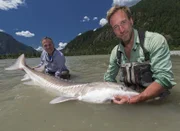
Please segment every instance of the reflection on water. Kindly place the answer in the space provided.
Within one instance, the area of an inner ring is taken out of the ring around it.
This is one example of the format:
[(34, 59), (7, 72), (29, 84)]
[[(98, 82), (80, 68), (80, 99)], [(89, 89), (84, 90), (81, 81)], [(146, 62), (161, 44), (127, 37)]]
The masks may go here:
[[(153, 130), (162, 131), (160, 130), (167, 131), (171, 130), (175, 131), (179, 130), (180, 118), (180, 91), (179, 87), (180, 75), (180, 62), (178, 56), (172, 56), (173, 65), (173, 69), (175, 76), (177, 84), (173, 89), (171, 95), (166, 99), (161, 101), (157, 101), (152, 103), (144, 103), (136, 105), (125, 105), (103, 104), (99, 105), (73, 101), (74, 102), (68, 102), (56, 105), (52, 105), (48, 104), (55, 96), (47, 91), (43, 90), (38, 87), (34, 86), (29, 86), (25, 85), (20, 81), (24, 74), (24, 71), (4, 71), (4, 68), (12, 64), (16, 60), (0, 60), (0, 131), (62, 131), (97, 131), (101, 130), (108, 131), (120, 130), (125, 131), (133, 130), (144, 131), (144, 130), (149, 131)], [(72, 80), (78, 82), (82, 82), (103, 81), (103, 75), (107, 68), (108, 64), (109, 56), (105, 56), (81, 56), (67, 57), (67, 65), (71, 72), (72, 76)], [(31, 66), (37, 65), (39, 63), (39, 59), (35, 58), (27, 59), (27, 64)]]

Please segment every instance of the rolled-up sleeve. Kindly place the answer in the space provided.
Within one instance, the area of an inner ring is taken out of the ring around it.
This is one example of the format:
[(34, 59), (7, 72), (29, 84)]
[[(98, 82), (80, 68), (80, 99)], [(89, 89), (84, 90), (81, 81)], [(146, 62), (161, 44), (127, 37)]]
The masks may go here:
[(159, 34), (155, 34), (154, 37), (152, 37), (148, 43), (150, 44), (149, 47), (150, 57), (151, 69), (153, 73), (153, 77), (157, 83), (158, 83), (165, 88), (168, 89), (172, 88), (176, 83), (174, 82), (174, 78), (172, 70), (172, 63), (171, 61), (169, 48), (166, 40), (163, 36)]
[(107, 71), (104, 76), (104, 80), (110, 82), (117, 82), (116, 77), (118, 73), (119, 69), (119, 65), (117, 63), (117, 58), (116, 53), (117, 55), (117, 50), (118, 46), (115, 46), (111, 53), (110, 58), (109, 65)]

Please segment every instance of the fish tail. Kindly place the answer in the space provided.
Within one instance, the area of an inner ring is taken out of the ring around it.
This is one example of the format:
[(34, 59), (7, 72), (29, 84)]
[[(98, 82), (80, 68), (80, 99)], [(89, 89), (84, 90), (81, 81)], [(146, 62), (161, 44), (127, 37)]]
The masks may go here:
[(15, 63), (9, 67), (5, 68), (5, 70), (12, 70), (23, 69), (24, 68), (26, 64), (25, 63), (25, 55), (23, 54), (20, 56), (19, 56)]

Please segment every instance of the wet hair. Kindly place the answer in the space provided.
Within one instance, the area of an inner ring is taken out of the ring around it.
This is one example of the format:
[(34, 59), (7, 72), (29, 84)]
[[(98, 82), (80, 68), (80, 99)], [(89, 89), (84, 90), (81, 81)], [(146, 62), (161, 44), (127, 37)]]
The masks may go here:
[(132, 18), (132, 15), (130, 10), (129, 7), (125, 6), (122, 6), (116, 5), (112, 7), (108, 10), (106, 19), (108, 20), (108, 23), (110, 23), (110, 19), (114, 13), (115, 13), (120, 10), (125, 12), (128, 18), (128, 19)]
[(47, 37), (42, 38), (41, 42), (41, 44), (43, 40), (49, 40), (53, 43), (51, 44), (54, 44), (53, 40), (49, 37), (45, 36)]

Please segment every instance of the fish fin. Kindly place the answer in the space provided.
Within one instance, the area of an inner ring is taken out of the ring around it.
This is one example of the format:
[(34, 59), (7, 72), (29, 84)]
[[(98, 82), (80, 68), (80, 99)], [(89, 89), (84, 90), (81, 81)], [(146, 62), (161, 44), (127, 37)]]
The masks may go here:
[(22, 77), (21, 81), (25, 81), (30, 80), (30, 76), (29, 78), (28, 74), (25, 74), (23, 78)]
[(33, 69), (39, 72), (44, 72), (45, 68), (45, 64), (37, 68), (35, 68)]
[(75, 100), (79, 100), (77, 99), (79, 98), (75, 97), (61, 96), (60, 97), (56, 97), (56, 98), (50, 101), (50, 104), (56, 104), (68, 101)]
[(34, 83), (36, 82), (32, 81), (26, 81), (28, 82), (23, 82), (23, 84), (28, 85), (38, 85)]
[(25, 62), (25, 57), (23, 53), (22, 55), (18, 57), (18, 58), (14, 64), (4, 69), (7, 70), (11, 70), (24, 69), (22, 68), (26, 65)]

